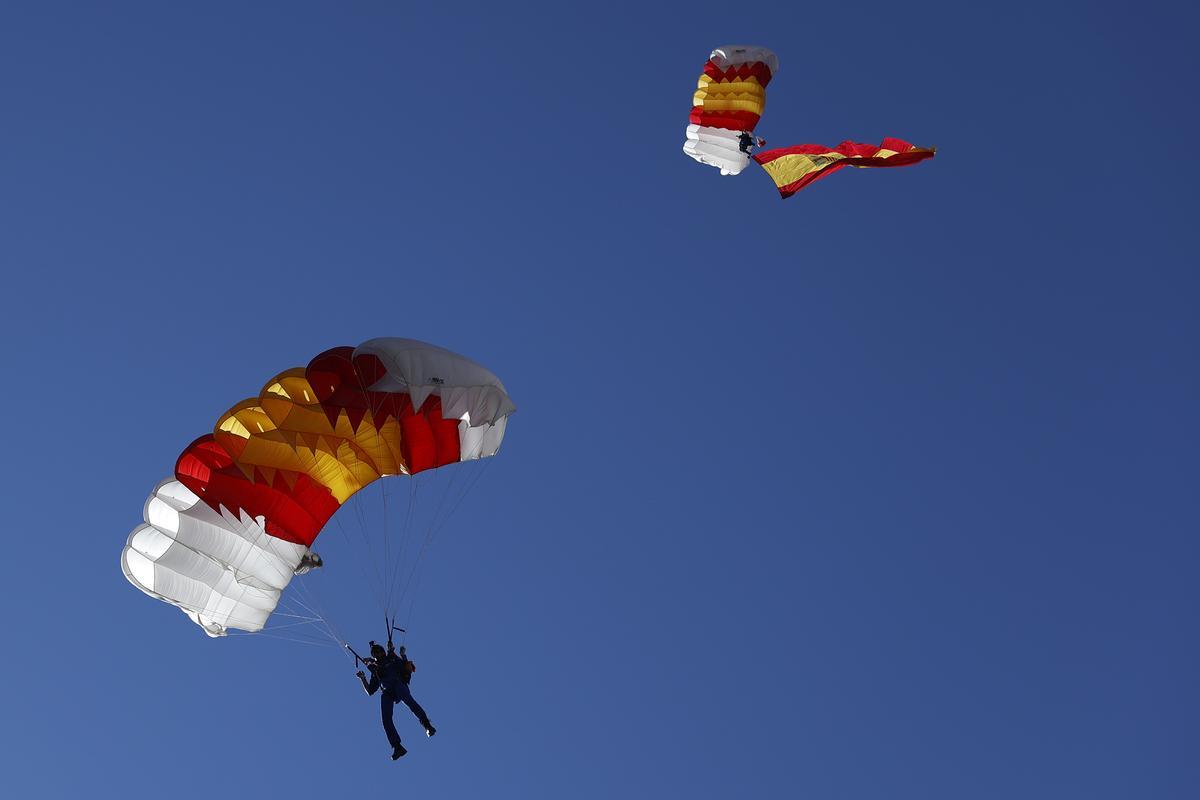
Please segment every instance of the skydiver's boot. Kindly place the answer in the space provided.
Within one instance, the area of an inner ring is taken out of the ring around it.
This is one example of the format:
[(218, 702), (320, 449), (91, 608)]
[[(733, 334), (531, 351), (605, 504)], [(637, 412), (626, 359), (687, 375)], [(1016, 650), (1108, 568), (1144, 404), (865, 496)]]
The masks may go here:
[(402, 744), (397, 744), (394, 749), (391, 758), (393, 761), (398, 759), (405, 755), (407, 751)]

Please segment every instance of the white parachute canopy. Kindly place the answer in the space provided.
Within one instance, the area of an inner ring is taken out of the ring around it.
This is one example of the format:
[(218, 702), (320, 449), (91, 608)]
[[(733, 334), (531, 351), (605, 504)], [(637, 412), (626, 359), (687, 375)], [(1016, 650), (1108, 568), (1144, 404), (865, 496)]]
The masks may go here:
[(278, 603), (281, 593), (309, 551), (304, 545), (284, 541), (267, 533), (261, 518), (236, 517), (224, 509), (219, 514), (178, 481), (170, 477), (159, 484), (144, 506), (145, 523), (133, 530), (122, 553), (121, 566), (127, 579), (146, 594), (179, 607), (211, 636), (223, 636), (230, 627), (251, 631), (261, 630)]

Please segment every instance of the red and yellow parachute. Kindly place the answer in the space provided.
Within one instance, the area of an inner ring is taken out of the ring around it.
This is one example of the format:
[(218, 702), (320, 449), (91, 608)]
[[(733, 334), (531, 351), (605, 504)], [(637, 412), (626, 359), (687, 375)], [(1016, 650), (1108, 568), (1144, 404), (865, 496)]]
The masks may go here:
[(212, 432), (192, 442), (178, 458), (173, 477), (160, 482), (145, 505), (145, 522), (131, 533), (121, 556), (122, 570), (131, 583), (150, 595), (179, 607), (211, 636), (224, 635), (230, 627), (254, 632), (262, 629), (292, 577), (321, 562), (309, 549), (328, 520), (351, 496), (380, 477), (414, 474), (455, 463), (489, 457), (498, 451), (514, 406), (499, 379), (484, 367), (448, 350), (410, 339), (385, 338), (323, 352), (303, 367), (286, 370), (268, 381), (258, 396), (236, 404), (218, 419)]
[(766, 143), (751, 136), (765, 108), (767, 84), (778, 70), (778, 58), (771, 50), (758, 46), (725, 46), (712, 51), (698, 82), (683, 149), (691, 158), (718, 168), (723, 175), (737, 175), (752, 159), (760, 164), (776, 184), (782, 197), (786, 198), (818, 179), (845, 167), (892, 167), (910, 165), (934, 156), (934, 148), (920, 148), (900, 139), (887, 138), (879, 146), (846, 141), (835, 147), (807, 144), (752, 153), (755, 147)]
[(740, 147), (741, 132), (752, 133), (765, 107), (767, 86), (778, 67), (778, 56), (765, 48), (754, 46), (728, 46), (713, 50), (699, 79), (687, 128), (684, 150), (692, 158), (720, 169), (723, 175), (736, 175), (749, 163), (749, 154)]

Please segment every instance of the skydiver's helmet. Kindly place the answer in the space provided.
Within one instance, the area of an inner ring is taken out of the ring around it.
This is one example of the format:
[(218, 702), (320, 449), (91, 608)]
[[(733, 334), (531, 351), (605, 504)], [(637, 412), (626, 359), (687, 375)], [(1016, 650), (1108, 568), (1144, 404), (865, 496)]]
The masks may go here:
[(370, 642), (370, 648), (371, 656), (378, 660), (383, 658), (386, 654), (385, 650), (383, 646), (374, 642)]

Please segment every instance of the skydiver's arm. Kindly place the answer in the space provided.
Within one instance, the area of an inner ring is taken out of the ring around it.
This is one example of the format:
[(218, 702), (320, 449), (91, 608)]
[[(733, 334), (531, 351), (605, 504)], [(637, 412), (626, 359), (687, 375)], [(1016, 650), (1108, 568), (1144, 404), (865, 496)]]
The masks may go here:
[(368, 664), (371, 674), (370, 682), (368, 682), (361, 670), (356, 673), (363, 685), (364, 690), (371, 697), (379, 688), (380, 684), (377, 667), (373, 664)]

